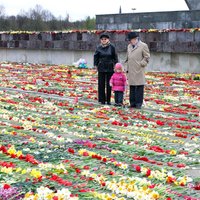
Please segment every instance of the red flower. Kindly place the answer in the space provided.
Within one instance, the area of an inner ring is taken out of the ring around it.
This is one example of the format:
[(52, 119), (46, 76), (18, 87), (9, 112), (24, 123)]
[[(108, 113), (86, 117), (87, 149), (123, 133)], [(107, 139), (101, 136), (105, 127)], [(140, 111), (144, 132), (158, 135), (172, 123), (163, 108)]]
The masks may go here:
[(186, 151), (180, 151), (180, 154), (188, 155), (188, 152)]
[(76, 173), (81, 173), (81, 171), (78, 167), (76, 170)]
[(89, 153), (87, 152), (83, 152), (83, 156), (89, 156)]
[(89, 176), (88, 181), (93, 181), (95, 179), (91, 177), (90, 178)]
[(20, 160), (27, 158), (23, 155), (21, 155), (17, 158), (22, 159)]
[(157, 184), (153, 184), (148, 187), (151, 189), (153, 189), (156, 185)]
[(158, 125), (163, 126), (165, 123), (163, 121), (157, 120), (156, 123)]
[(56, 175), (52, 175), (52, 178), (51, 176), (50, 180), (57, 181), (59, 177)]
[(137, 172), (141, 172), (141, 167), (137, 165), (136, 167), (135, 165), (135, 168)]
[(54, 196), (53, 199), (54, 200), (59, 200), (58, 196)]
[(83, 169), (88, 170), (90, 169), (90, 167), (86, 165), (86, 166), (83, 167)]
[(18, 156), (15, 154), (11, 154), (11, 156), (10, 154), (11, 158), (16, 158)]
[(107, 184), (104, 182), (102, 182), (101, 185), (104, 186)]
[(8, 189), (12, 187), (8, 184), (4, 184), (3, 188), (6, 189)]
[(195, 190), (200, 190), (200, 182), (199, 183), (195, 183), (197, 184), (193, 187)]
[(187, 166), (186, 165), (182, 163), (181, 163), (177, 164), (178, 169), (179, 168), (183, 168)]
[(103, 158), (103, 162), (107, 162), (107, 159), (105, 158)]
[(5, 146), (0, 146), (0, 151), (4, 152), (2, 153), (7, 153), (7, 150)]
[(70, 197), (78, 197), (78, 194), (70, 194)]
[(149, 168), (146, 173), (146, 175), (147, 177), (151, 175), (151, 170)]
[(71, 161), (70, 160), (63, 160), (63, 163), (67, 163)]
[(124, 123), (124, 127), (127, 127), (128, 125), (128, 123)]
[(167, 165), (171, 167), (174, 165), (173, 162), (168, 162)]
[(109, 175), (114, 175), (115, 173), (116, 172), (110, 171), (109, 170)]
[(90, 190), (88, 189), (80, 189), (79, 192), (88, 192)]
[(71, 163), (70, 166), (70, 167), (75, 168), (75, 164)]
[(75, 153), (74, 149), (70, 148), (68, 148), (68, 152), (74, 154)]
[(166, 182), (168, 183), (172, 183), (176, 181), (176, 178), (175, 178), (168, 176)]

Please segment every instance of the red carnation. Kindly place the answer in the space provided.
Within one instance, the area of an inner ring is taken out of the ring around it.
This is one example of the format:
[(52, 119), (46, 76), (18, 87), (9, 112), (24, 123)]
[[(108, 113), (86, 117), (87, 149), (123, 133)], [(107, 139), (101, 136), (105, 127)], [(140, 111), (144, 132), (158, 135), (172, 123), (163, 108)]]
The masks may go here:
[(86, 170), (89, 170), (90, 168), (90, 167), (86, 165), (87, 166), (82, 167)]
[(68, 148), (68, 152), (74, 154), (75, 153), (74, 149), (70, 148)]
[(12, 187), (8, 184), (4, 184), (3, 188), (6, 189), (8, 189)]
[(146, 173), (146, 175), (147, 177), (151, 175), (151, 170), (149, 168)]
[(115, 173), (116, 172), (110, 171), (109, 170), (109, 175), (114, 175)]
[(168, 162), (167, 165), (171, 167), (174, 165), (173, 162)]
[(83, 151), (83, 156), (89, 156), (89, 153), (85, 151), (84, 153)]
[(136, 167), (135, 165), (135, 168), (137, 172), (141, 172), (141, 167), (137, 165)]

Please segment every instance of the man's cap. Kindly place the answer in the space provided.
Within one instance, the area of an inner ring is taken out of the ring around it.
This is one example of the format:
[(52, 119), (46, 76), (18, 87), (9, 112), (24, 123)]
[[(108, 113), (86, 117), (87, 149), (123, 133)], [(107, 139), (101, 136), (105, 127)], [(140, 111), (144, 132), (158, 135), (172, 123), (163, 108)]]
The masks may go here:
[(129, 32), (128, 35), (128, 40), (129, 40), (139, 37), (138, 33), (136, 32)]

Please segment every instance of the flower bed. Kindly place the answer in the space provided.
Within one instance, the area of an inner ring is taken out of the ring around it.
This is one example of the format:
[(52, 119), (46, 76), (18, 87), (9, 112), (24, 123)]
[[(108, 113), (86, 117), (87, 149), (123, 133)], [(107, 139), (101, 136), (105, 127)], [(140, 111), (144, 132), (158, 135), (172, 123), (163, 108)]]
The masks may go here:
[(72, 199), (117, 199), (121, 200), (128, 199), (142, 200), (149, 199), (189, 199), (199, 199), (200, 180), (199, 173), (194, 174), (195, 170), (199, 170), (200, 166), (199, 156), (200, 152), (199, 138), (200, 134), (199, 109), (199, 91), (200, 81), (191, 79), (192, 74), (164, 73), (152, 72), (147, 74), (147, 85), (145, 89), (145, 106), (141, 111), (124, 108), (117, 108), (113, 106), (102, 106), (97, 104), (97, 81), (95, 71), (88, 69), (79, 69), (67, 66), (57, 66), (11, 63), (0, 63), (0, 70), (0, 125), (1, 129), (0, 134), (1, 139), (0, 146), (0, 199), (51, 199), (55, 200)]

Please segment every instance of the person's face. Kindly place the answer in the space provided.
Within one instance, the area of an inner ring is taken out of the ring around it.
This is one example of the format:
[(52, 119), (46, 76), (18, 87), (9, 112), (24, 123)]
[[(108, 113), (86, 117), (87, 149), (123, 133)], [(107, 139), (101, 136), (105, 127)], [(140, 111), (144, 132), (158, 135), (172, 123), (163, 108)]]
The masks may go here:
[(130, 40), (130, 42), (132, 45), (136, 45), (136, 44), (138, 40), (137, 38), (134, 38)]
[(101, 44), (107, 44), (109, 40), (108, 38), (104, 37), (102, 37), (101, 40)]

